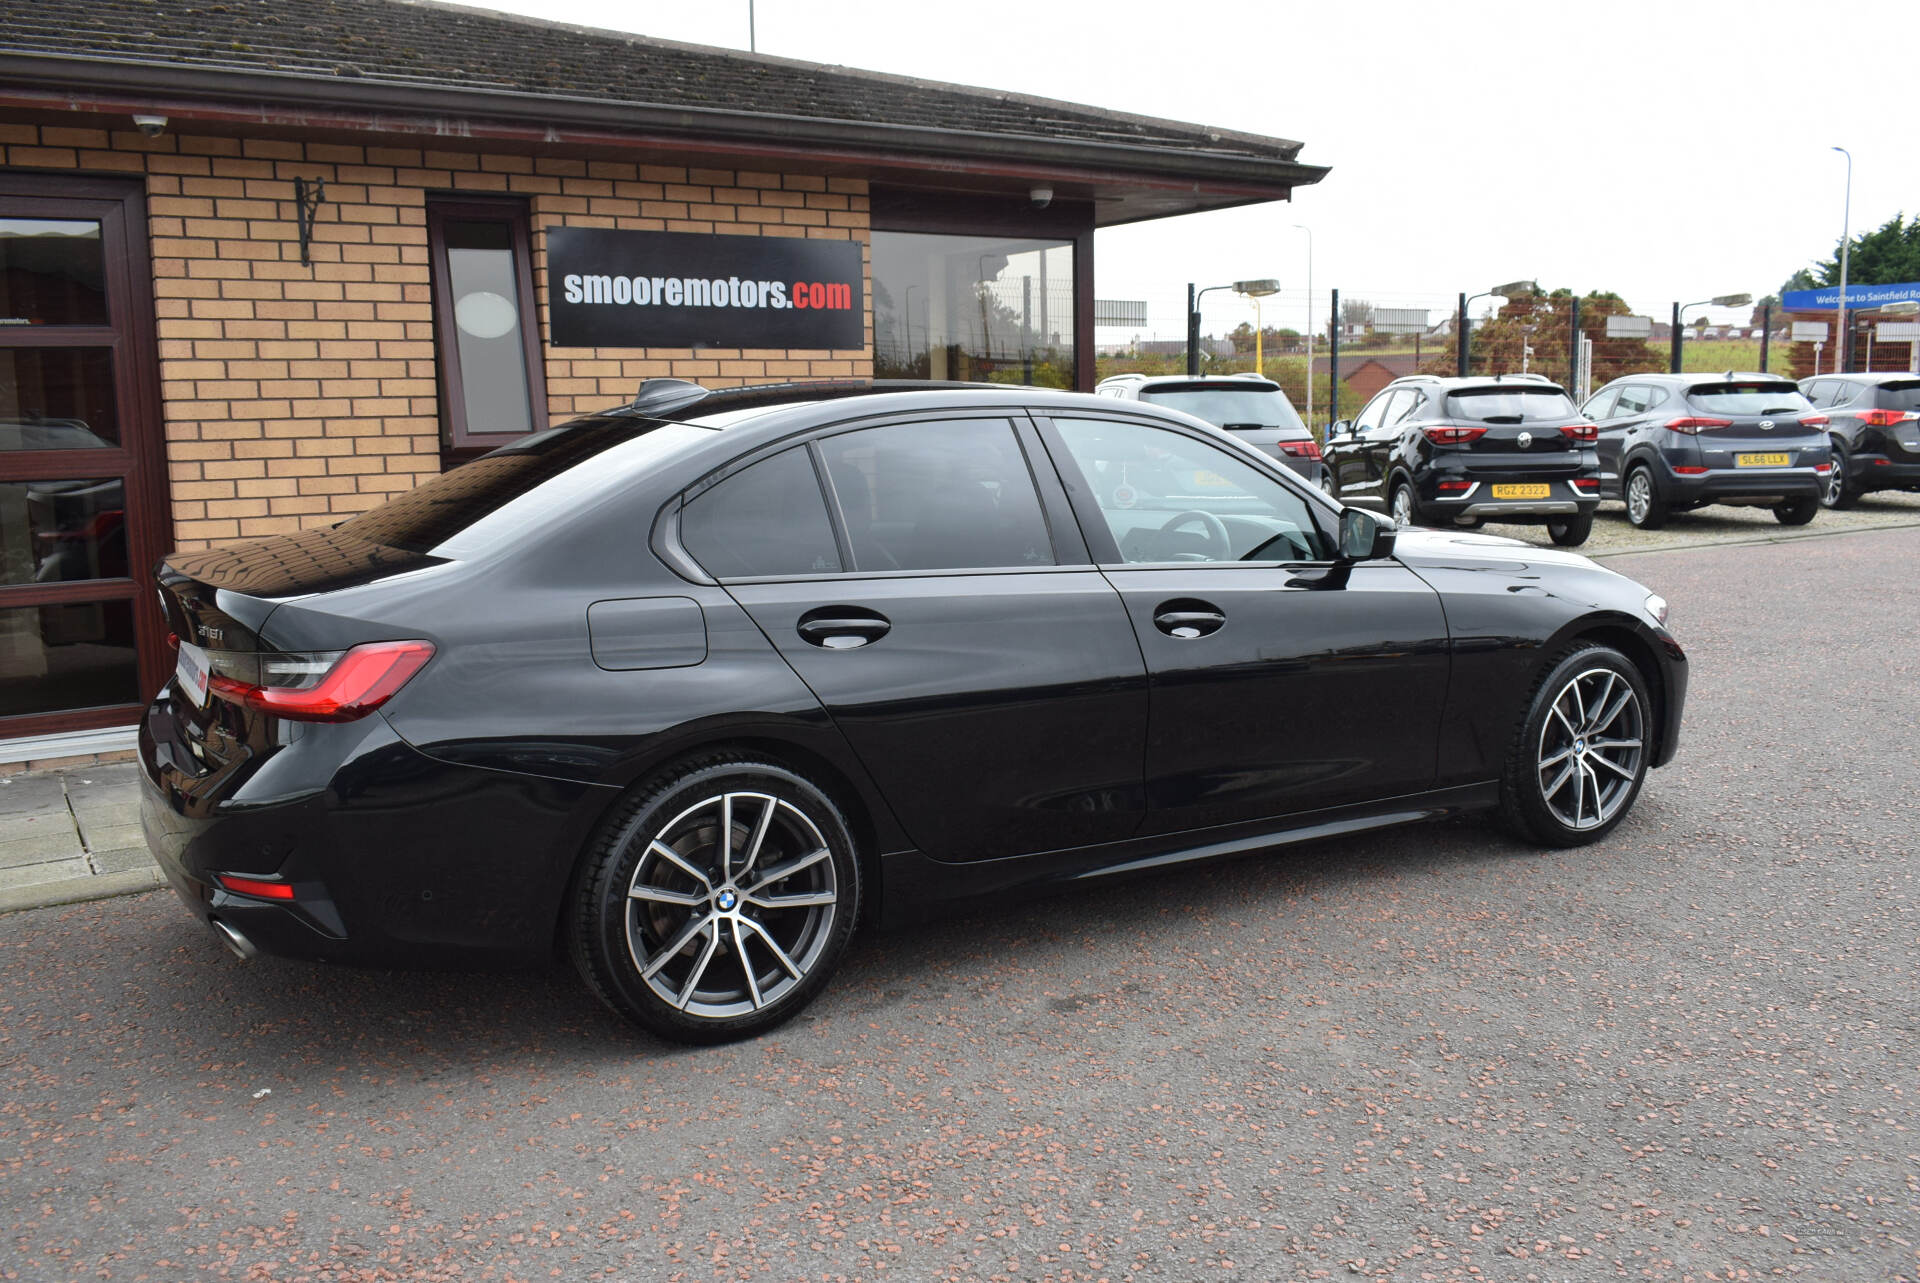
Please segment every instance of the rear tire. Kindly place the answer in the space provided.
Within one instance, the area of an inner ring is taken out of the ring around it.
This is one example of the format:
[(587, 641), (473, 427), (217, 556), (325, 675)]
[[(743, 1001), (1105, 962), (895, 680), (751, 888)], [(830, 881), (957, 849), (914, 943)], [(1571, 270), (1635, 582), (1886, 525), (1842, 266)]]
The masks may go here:
[(1338, 499), (1339, 495), (1339, 486), (1330, 470), (1322, 468), (1317, 483), (1322, 492), (1333, 498)]
[(1548, 520), (1547, 527), (1550, 538), (1556, 546), (1572, 547), (1584, 544), (1590, 536), (1593, 524), (1593, 514), (1589, 512), (1569, 518)]
[(574, 884), (568, 936), (570, 958), (589, 987), (614, 1010), (660, 1037), (700, 1045), (763, 1033), (795, 1015), (823, 988), (844, 953), (860, 912), (861, 876), (848, 824), (825, 791), (783, 766), (746, 756), (721, 755), (697, 759), (666, 771), (635, 789), (587, 849)]
[(1772, 512), (1780, 523), (1787, 526), (1803, 526), (1811, 523), (1820, 510), (1820, 501), (1814, 497), (1806, 497), (1793, 500), (1775, 507)]
[(1501, 818), (1517, 835), (1545, 846), (1570, 847), (1594, 842), (1609, 833), (1625, 817), (1637, 797), (1652, 758), (1652, 705), (1642, 675), (1627, 657), (1610, 647), (1578, 643), (1550, 666), (1529, 695), (1524, 716), (1507, 756), (1501, 784)]
[(1850, 461), (1847, 449), (1841, 441), (1834, 439), (1831, 443), (1831, 455), (1832, 465), (1827, 484), (1820, 498), (1821, 506), (1833, 510), (1847, 510), (1855, 506), (1861, 496), (1861, 492), (1849, 485), (1848, 470)]
[(1630, 470), (1623, 487), (1628, 520), (1636, 528), (1646, 530), (1660, 530), (1666, 523), (1668, 512), (1667, 505), (1662, 499), (1650, 468), (1643, 463)]
[(1417, 525), (1419, 521), (1419, 513), (1411, 484), (1403, 480), (1395, 483), (1391, 493), (1390, 510), (1396, 524), (1403, 528)]

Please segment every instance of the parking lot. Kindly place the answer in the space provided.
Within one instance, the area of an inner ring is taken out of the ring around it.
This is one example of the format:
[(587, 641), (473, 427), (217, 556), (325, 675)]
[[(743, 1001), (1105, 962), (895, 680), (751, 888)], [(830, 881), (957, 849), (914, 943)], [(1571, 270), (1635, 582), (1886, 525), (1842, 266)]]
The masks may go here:
[[(755, 1042), (698, 1051), (652, 1042), (601, 1010), (569, 976), (395, 975), (232, 958), (165, 893), (0, 917), (0, 1206), (2, 1279), (985, 1279), (1406, 1278), (1920, 1278), (1920, 948), (1912, 851), (1920, 810), (1898, 767), (1920, 756), (1912, 699), (1920, 528), (1620, 557), (1608, 563), (1667, 597), (1694, 668), (1683, 751), (1603, 844), (1568, 852), (1527, 849), (1472, 818), (1319, 844), (1029, 903), (858, 942), (833, 987), (793, 1024)], [(1785, 534), (1767, 513), (1715, 509), (1674, 519), (1732, 540)], [(1912, 498), (1873, 498), (1796, 536), (1858, 521), (1920, 522)], [(1633, 536), (1610, 504), (1593, 540)]]
[[(1716, 505), (1671, 515), (1664, 530), (1638, 530), (1627, 521), (1622, 503), (1604, 501), (1597, 512), (1591, 538), (1577, 550), (1589, 556), (1701, 546), (1707, 544), (1800, 539), (1841, 530), (1854, 531), (1920, 524), (1920, 494), (1891, 491), (1864, 495), (1853, 509), (1844, 511), (1822, 510), (1809, 526), (1790, 528), (1779, 523), (1768, 508)], [(1503, 525), (1490, 523), (1482, 528), (1488, 532), (1549, 546), (1545, 525)]]

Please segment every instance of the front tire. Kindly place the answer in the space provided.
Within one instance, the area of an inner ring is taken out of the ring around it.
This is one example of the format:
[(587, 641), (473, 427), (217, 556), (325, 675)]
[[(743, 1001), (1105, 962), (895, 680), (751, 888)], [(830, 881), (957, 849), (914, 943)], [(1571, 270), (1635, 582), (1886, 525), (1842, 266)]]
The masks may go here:
[(790, 1019), (823, 988), (844, 952), (859, 915), (862, 880), (848, 824), (824, 790), (783, 766), (747, 756), (703, 758), (670, 770), (636, 789), (588, 849), (574, 887), (569, 944), (573, 964), (596, 994), (613, 1009), (660, 1037), (688, 1043), (714, 1043), (752, 1036)]
[(1594, 842), (1608, 833), (1626, 816), (1639, 792), (1651, 759), (1652, 704), (1642, 675), (1627, 657), (1610, 647), (1583, 643), (1560, 657), (1536, 685), (1502, 773), (1501, 814), (1508, 826), (1521, 836), (1546, 846), (1570, 847)]
[(1803, 526), (1812, 522), (1820, 510), (1820, 501), (1814, 497), (1802, 497), (1774, 507), (1773, 512), (1779, 523), (1788, 526)]
[(1589, 512), (1568, 518), (1548, 520), (1547, 527), (1551, 541), (1557, 546), (1572, 547), (1584, 544), (1590, 536), (1593, 524), (1593, 514)]
[(1646, 530), (1659, 530), (1665, 525), (1668, 514), (1667, 506), (1661, 497), (1650, 468), (1643, 464), (1636, 466), (1629, 472), (1623, 490), (1628, 520), (1636, 528)]

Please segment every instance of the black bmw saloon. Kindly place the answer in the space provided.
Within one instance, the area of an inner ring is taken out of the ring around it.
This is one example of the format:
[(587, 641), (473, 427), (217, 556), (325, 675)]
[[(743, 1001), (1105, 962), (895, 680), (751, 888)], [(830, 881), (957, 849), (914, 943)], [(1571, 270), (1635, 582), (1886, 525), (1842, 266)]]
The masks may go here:
[(175, 891), (233, 950), (382, 965), (515, 963), (565, 955), (602, 1000), (660, 1036), (701, 1043), (746, 1036), (789, 1018), (819, 991), (861, 923), (905, 920), (935, 907), (1480, 808), (1536, 843), (1571, 847), (1608, 833), (1677, 746), (1688, 669), (1658, 596), (1578, 555), (1465, 532), (1414, 532), (1331, 500), (1262, 452), (1195, 418), (1146, 404), (1005, 386), (834, 384), (716, 391), (659, 379), (630, 405), (530, 436), (335, 526), (168, 557), (159, 574), (179, 663), (140, 728), (146, 836)]

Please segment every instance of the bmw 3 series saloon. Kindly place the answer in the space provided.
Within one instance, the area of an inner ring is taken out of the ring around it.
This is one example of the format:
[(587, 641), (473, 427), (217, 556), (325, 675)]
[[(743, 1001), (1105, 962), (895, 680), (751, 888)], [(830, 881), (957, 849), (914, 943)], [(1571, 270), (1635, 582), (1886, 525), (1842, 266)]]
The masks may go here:
[(1189, 416), (1141, 403), (999, 386), (824, 385), (720, 391), (654, 380), (631, 405), (526, 438), (339, 525), (168, 557), (159, 574), (179, 663), (141, 725), (145, 832), (177, 894), (235, 950), (384, 965), (528, 962), (563, 953), (607, 1004), (661, 1036), (702, 1043), (749, 1035), (787, 1019), (823, 987), (858, 925), (911, 918), (934, 907), (1471, 810), (1489, 810), (1533, 842), (1570, 847), (1608, 834), (1677, 745), (1688, 669), (1659, 597), (1580, 556), (1465, 532), (1413, 532), (1334, 502), (1267, 455)]

